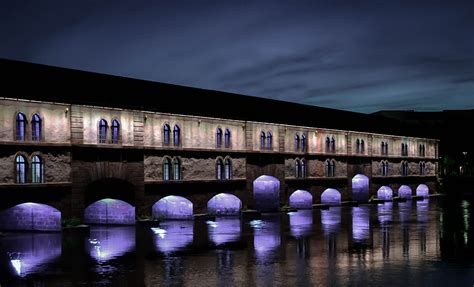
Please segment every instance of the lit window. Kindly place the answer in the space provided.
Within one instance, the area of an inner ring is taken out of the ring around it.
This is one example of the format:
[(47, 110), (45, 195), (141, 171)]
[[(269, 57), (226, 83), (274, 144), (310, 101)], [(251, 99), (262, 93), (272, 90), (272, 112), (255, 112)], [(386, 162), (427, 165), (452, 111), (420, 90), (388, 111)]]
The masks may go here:
[(221, 128), (217, 128), (216, 135), (216, 145), (217, 147), (221, 147), (222, 145), (222, 130)]
[(174, 146), (179, 146), (180, 144), (180, 129), (178, 125), (176, 125), (174, 126), (173, 135), (173, 142)]
[(294, 143), (295, 141), (294, 147), (295, 151), (299, 151), (300, 139), (298, 134), (295, 135)]
[(231, 133), (229, 129), (226, 129), (225, 134), (225, 148), (229, 148), (230, 146)]
[(264, 131), (262, 131), (260, 135), (260, 147), (261, 149), (265, 149), (266, 136)]
[(306, 151), (306, 138), (304, 134), (302, 134), (301, 137), (301, 151), (304, 152)]
[(306, 176), (306, 164), (304, 159), (301, 159), (301, 168), (300, 177), (305, 178)]
[(22, 155), (17, 155), (15, 160), (16, 170), (16, 182), (19, 183), (26, 183), (26, 161), (24, 156)]
[(106, 143), (107, 135), (107, 122), (103, 119), (101, 119), (99, 123), (99, 143)]
[(165, 157), (163, 161), (163, 179), (166, 180), (170, 180), (170, 173), (171, 169), (170, 168), (170, 161), (169, 159)]
[(165, 145), (169, 145), (170, 141), (170, 126), (167, 124), (166, 123), (163, 127), (163, 144)]
[(216, 178), (219, 180), (223, 179), (222, 178), (222, 172), (223, 164), (222, 159), (218, 158), (220, 159), (217, 159), (216, 164)]
[(173, 178), (175, 180), (181, 180), (181, 161), (177, 158), (175, 158), (173, 162), (173, 169), (174, 167)]
[(40, 141), (41, 137), (41, 119), (39, 115), (38, 114), (34, 114), (32, 118), (32, 126), (31, 124), (32, 131), (32, 141)]
[(119, 143), (120, 131), (120, 124), (118, 120), (114, 119), (112, 122), (111, 133), (111, 140), (112, 144), (116, 144)]
[(295, 162), (295, 176), (296, 178), (300, 177), (300, 163), (299, 159), (296, 159)]
[(230, 178), (231, 180), (232, 174), (231, 169), (232, 165), (231, 164), (231, 160), (227, 158), (225, 161), (225, 179), (229, 180)]
[(33, 155), (31, 166), (31, 172), (32, 182), (35, 183), (42, 183), (43, 181), (43, 164), (41, 159), (39, 156), (35, 155), (34, 157)]
[(26, 118), (24, 114), (22, 113), (18, 113), (16, 117), (16, 140), (20, 141), (24, 141), (25, 139), (26, 120)]
[(272, 134), (270, 130), (267, 134), (267, 149), (270, 150), (272, 149)]

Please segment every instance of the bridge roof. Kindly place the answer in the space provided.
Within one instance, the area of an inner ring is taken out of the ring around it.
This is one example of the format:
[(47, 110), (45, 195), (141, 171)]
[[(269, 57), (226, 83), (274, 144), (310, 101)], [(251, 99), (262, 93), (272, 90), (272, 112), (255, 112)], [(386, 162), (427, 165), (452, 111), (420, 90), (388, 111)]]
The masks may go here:
[(0, 69), (2, 76), (2, 97), (56, 102), (152, 111), (168, 113), (233, 119), (306, 126), (356, 131), (421, 137), (429, 135), (424, 130), (411, 125), (402, 124), (402, 121), (378, 116), (287, 102), (223, 92), (129, 78), (30, 63), (4, 59), (0, 59)]

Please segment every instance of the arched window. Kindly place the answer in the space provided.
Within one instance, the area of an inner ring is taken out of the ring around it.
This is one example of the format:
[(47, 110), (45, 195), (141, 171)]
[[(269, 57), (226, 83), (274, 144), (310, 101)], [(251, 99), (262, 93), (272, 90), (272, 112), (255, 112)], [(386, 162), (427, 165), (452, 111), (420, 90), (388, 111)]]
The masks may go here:
[(388, 153), (388, 143), (386, 142), (382, 142), (381, 145), (381, 154), (383, 155), (387, 155)]
[(406, 161), (402, 161), (401, 167), (402, 171), (402, 175), (405, 176), (409, 175), (408, 174), (408, 162)]
[(26, 122), (26, 118), (24, 114), (20, 112), (20, 113), (17, 114), (16, 119), (16, 140), (20, 141), (24, 141), (25, 139)]
[(326, 160), (325, 163), (325, 171), (326, 177), (330, 177), (331, 171), (331, 165), (330, 160)]
[(40, 141), (41, 137), (41, 119), (39, 115), (38, 114), (34, 114), (32, 117), (31, 127), (32, 129), (32, 141)]
[(419, 155), (420, 157), (424, 157), (425, 155), (425, 148), (424, 144), (420, 144), (419, 147)]
[(402, 152), (402, 156), (408, 156), (408, 144), (404, 143), (401, 144)]
[(361, 139), (360, 148), (361, 146), (360, 151), (363, 155), (365, 152), (365, 144), (363, 139)]
[(296, 178), (300, 177), (300, 161), (301, 160), (297, 159), (295, 161), (295, 176)]
[(294, 148), (295, 146), (295, 151), (299, 151), (300, 139), (298, 134), (295, 135), (295, 139), (294, 142), (295, 140)]
[(216, 135), (216, 147), (221, 147), (222, 145), (222, 130), (221, 128), (217, 128)]
[(260, 147), (261, 149), (265, 149), (266, 136), (264, 131), (262, 131), (260, 135)]
[(218, 158), (216, 162), (216, 179), (220, 180), (222, 179), (223, 163), (222, 159)]
[(173, 135), (173, 142), (174, 146), (179, 146), (180, 144), (180, 129), (178, 125), (176, 125), (174, 126)]
[(43, 163), (40, 157), (36, 155), (32, 157), (31, 168), (31, 175), (32, 183), (42, 183), (43, 181)]
[(173, 169), (174, 167), (173, 178), (175, 180), (181, 180), (181, 161), (177, 158), (176, 157), (173, 161)]
[(335, 175), (336, 164), (335, 160), (332, 160), (331, 163), (331, 177), (334, 177)]
[(333, 136), (331, 139), (331, 152), (333, 152), (333, 154), (336, 150), (336, 144), (335, 139)]
[(171, 171), (171, 166), (169, 158), (165, 157), (163, 160), (163, 180), (170, 180), (171, 176), (170, 177)]
[(425, 163), (426, 162), (420, 162), (419, 165), (420, 171), (420, 175), (424, 175), (426, 174)]
[(120, 135), (120, 124), (118, 120), (114, 119), (112, 122), (111, 133), (111, 142), (112, 144), (116, 144), (119, 143)]
[(381, 164), (381, 172), (382, 176), (387, 176), (388, 174), (388, 162), (386, 161), (382, 161)]
[(163, 129), (163, 144), (165, 145), (169, 145), (170, 141), (170, 126), (168, 124), (164, 124)]
[(232, 164), (230, 159), (228, 158), (226, 159), (225, 160), (225, 179), (230, 180), (232, 177)]
[(267, 136), (267, 149), (270, 150), (272, 149), (272, 135), (271, 131), (268, 131)]
[(331, 147), (331, 142), (329, 137), (326, 137), (326, 151), (329, 152)]
[(99, 143), (106, 143), (107, 137), (107, 130), (108, 126), (107, 125), (107, 121), (103, 119), (101, 119), (99, 123)]
[(358, 138), (356, 141), (356, 153), (360, 153), (360, 141)]
[(230, 147), (231, 133), (229, 129), (226, 129), (225, 132), (225, 148), (229, 148)]
[(306, 163), (304, 159), (301, 159), (301, 168), (300, 177), (305, 178), (306, 176)]
[(304, 152), (306, 151), (306, 138), (304, 134), (302, 134), (301, 137), (301, 151)]
[(15, 159), (16, 173), (16, 182), (19, 183), (26, 183), (26, 160), (24, 156), (22, 155), (17, 155)]

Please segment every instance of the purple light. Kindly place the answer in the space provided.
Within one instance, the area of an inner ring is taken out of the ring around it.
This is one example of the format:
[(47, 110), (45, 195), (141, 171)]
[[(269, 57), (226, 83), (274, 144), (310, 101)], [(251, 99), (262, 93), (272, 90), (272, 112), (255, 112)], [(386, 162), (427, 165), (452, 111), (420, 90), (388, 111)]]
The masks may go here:
[(370, 235), (370, 211), (368, 206), (361, 206), (359, 207), (352, 207), (352, 236), (355, 241), (361, 241), (369, 239)]
[(154, 234), (154, 242), (157, 249), (161, 252), (167, 254), (171, 253), (184, 248), (188, 245), (192, 243), (193, 239), (194, 231), (194, 221), (177, 221), (169, 220), (160, 223), (160, 228), (166, 231), (165, 233), (161, 234)]
[(377, 197), (378, 199), (387, 200), (392, 200), (393, 196), (393, 191), (390, 187), (386, 186), (383, 186), (379, 188), (377, 192)]
[(421, 201), (417, 201), (416, 203), (417, 213), (417, 220), (422, 223), (426, 223), (428, 220), (428, 219), (429, 199), (426, 198)]
[(279, 222), (280, 218), (278, 214), (274, 215), (268, 215), (262, 216), (262, 223), (258, 228), (254, 228), (254, 243), (255, 255), (258, 262), (263, 263), (271, 262), (272, 258), (276, 256), (276, 252), (281, 243), (280, 226)]
[(56, 209), (48, 205), (30, 202), (17, 205), (0, 212), (0, 229), (7, 230), (25, 230), (48, 231), (61, 231), (61, 213)]
[(358, 174), (352, 178), (352, 199), (358, 202), (364, 202), (368, 200), (369, 194), (369, 179), (366, 175)]
[(311, 193), (305, 190), (295, 190), (297, 191), (293, 192), (289, 198), (290, 207), (300, 209), (312, 209), (312, 205), (313, 197)]
[(332, 207), (327, 210), (321, 210), (321, 220), (323, 231), (325, 235), (328, 235), (332, 233), (336, 233), (340, 228), (341, 218), (341, 207)]
[(424, 184), (420, 184), (416, 189), (416, 194), (417, 196), (421, 196), (426, 198), (429, 197), (429, 190), (428, 186)]
[(100, 227), (96, 226), (90, 228), (90, 236), (85, 242), (87, 253), (100, 262), (105, 262), (123, 255), (128, 252), (132, 251), (135, 247), (135, 227), (130, 226), (110, 227)]
[(10, 234), (2, 238), (1, 241), (2, 250), (9, 254), (10, 262), (17, 274), (22, 277), (32, 273), (41, 273), (48, 263), (60, 257), (61, 253), (61, 233), (23, 233), (21, 234)]
[(215, 215), (239, 215), (241, 208), (242, 204), (240, 199), (236, 196), (231, 194), (224, 193), (220, 193), (210, 199), (207, 204), (208, 213)]
[(280, 196), (280, 184), (279, 180), (272, 176), (262, 175), (253, 182), (254, 204), (255, 209), (262, 211), (270, 210), (274, 210), (279, 208)]
[(393, 207), (393, 203), (391, 202), (384, 202), (386, 203), (378, 204), (377, 206), (378, 214), (378, 218), (379, 222), (383, 224), (389, 222), (391, 222), (393, 219), (392, 211)]
[(321, 202), (322, 204), (335, 205), (339, 205), (341, 202), (341, 195), (339, 191), (335, 189), (329, 188), (322, 193), (321, 198)]
[(192, 202), (185, 198), (184, 197), (171, 195), (172, 196), (167, 196), (161, 199), (152, 206), (152, 212), (153, 218), (160, 219), (193, 219), (193, 206)]
[(241, 222), (239, 218), (222, 218), (216, 218), (215, 224), (216, 223), (215, 227), (208, 227), (208, 233), (211, 240), (217, 245), (221, 245), (226, 243), (233, 242), (238, 240), (241, 234)]
[(135, 207), (134, 207), (128, 203), (121, 200), (115, 199), (106, 198), (95, 202), (90, 205), (85, 209), (84, 214), (84, 219), (85, 223), (92, 224), (112, 224), (131, 225), (135, 224)]
[(290, 229), (291, 235), (297, 238), (303, 236), (307, 236), (311, 234), (313, 225), (313, 211), (311, 210), (300, 210), (297, 212), (293, 212), (289, 214)]
[(412, 191), (410, 187), (406, 185), (401, 185), (398, 191), (398, 196), (401, 198), (406, 198), (411, 199), (412, 195)]
[(410, 201), (406, 201), (408, 202), (400, 202), (398, 203), (399, 209), (399, 214), (400, 222), (404, 223), (410, 221), (412, 202)]

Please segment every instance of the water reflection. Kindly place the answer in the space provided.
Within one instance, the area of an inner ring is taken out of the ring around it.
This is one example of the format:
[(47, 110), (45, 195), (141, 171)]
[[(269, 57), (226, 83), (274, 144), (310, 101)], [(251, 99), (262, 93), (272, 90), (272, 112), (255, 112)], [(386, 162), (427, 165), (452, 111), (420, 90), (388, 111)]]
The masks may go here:
[(369, 206), (360, 206), (358, 207), (352, 207), (352, 236), (353, 240), (357, 243), (367, 243), (370, 238), (370, 211)]
[(220, 245), (232, 242), (238, 241), (240, 237), (241, 233), (241, 223), (240, 218), (217, 217), (215, 221), (208, 225), (208, 232), (210, 240), (216, 245)]
[(409, 236), (410, 221), (412, 209), (412, 202), (413, 201), (409, 200), (405, 202), (400, 202), (398, 203), (400, 224), (402, 231), (402, 236), (403, 256), (407, 258), (408, 258), (409, 252), (410, 241)]
[(289, 212), (290, 231), (291, 235), (297, 238), (305, 236), (309, 236), (312, 232), (313, 222), (313, 210), (300, 210), (296, 212)]
[(341, 207), (332, 207), (327, 210), (321, 210), (321, 220), (323, 231), (326, 236), (332, 233), (336, 233), (339, 231), (341, 223)]
[(6, 258), (10, 261), (10, 266), (17, 275), (22, 277), (32, 273), (42, 272), (47, 267), (47, 263), (51, 262), (56, 259), (61, 255), (61, 234), (57, 233), (26, 233), (22, 234), (11, 234), (7, 237), (1, 238), (0, 245), (1, 254), (7, 254)]
[(154, 239), (156, 248), (161, 252), (167, 254), (177, 251), (184, 248), (188, 245), (192, 243), (194, 235), (194, 221), (176, 221), (170, 220), (168, 221), (164, 221), (160, 223), (160, 228), (166, 231), (165, 233), (161, 234), (154, 234)]
[(131, 226), (96, 226), (90, 228), (90, 237), (87, 238), (86, 247), (88, 254), (100, 262), (105, 262), (123, 255), (128, 252), (132, 251), (135, 247), (135, 227)]
[(385, 225), (393, 220), (393, 213), (392, 211), (393, 207), (393, 203), (391, 202), (384, 202), (386, 203), (379, 204), (377, 205), (378, 217), (379, 222), (383, 225)]
[(426, 255), (427, 250), (426, 241), (427, 241), (426, 236), (428, 217), (429, 199), (426, 198), (421, 201), (417, 201), (416, 203), (418, 228), (419, 228), (420, 244), (420, 250), (421, 254)]

